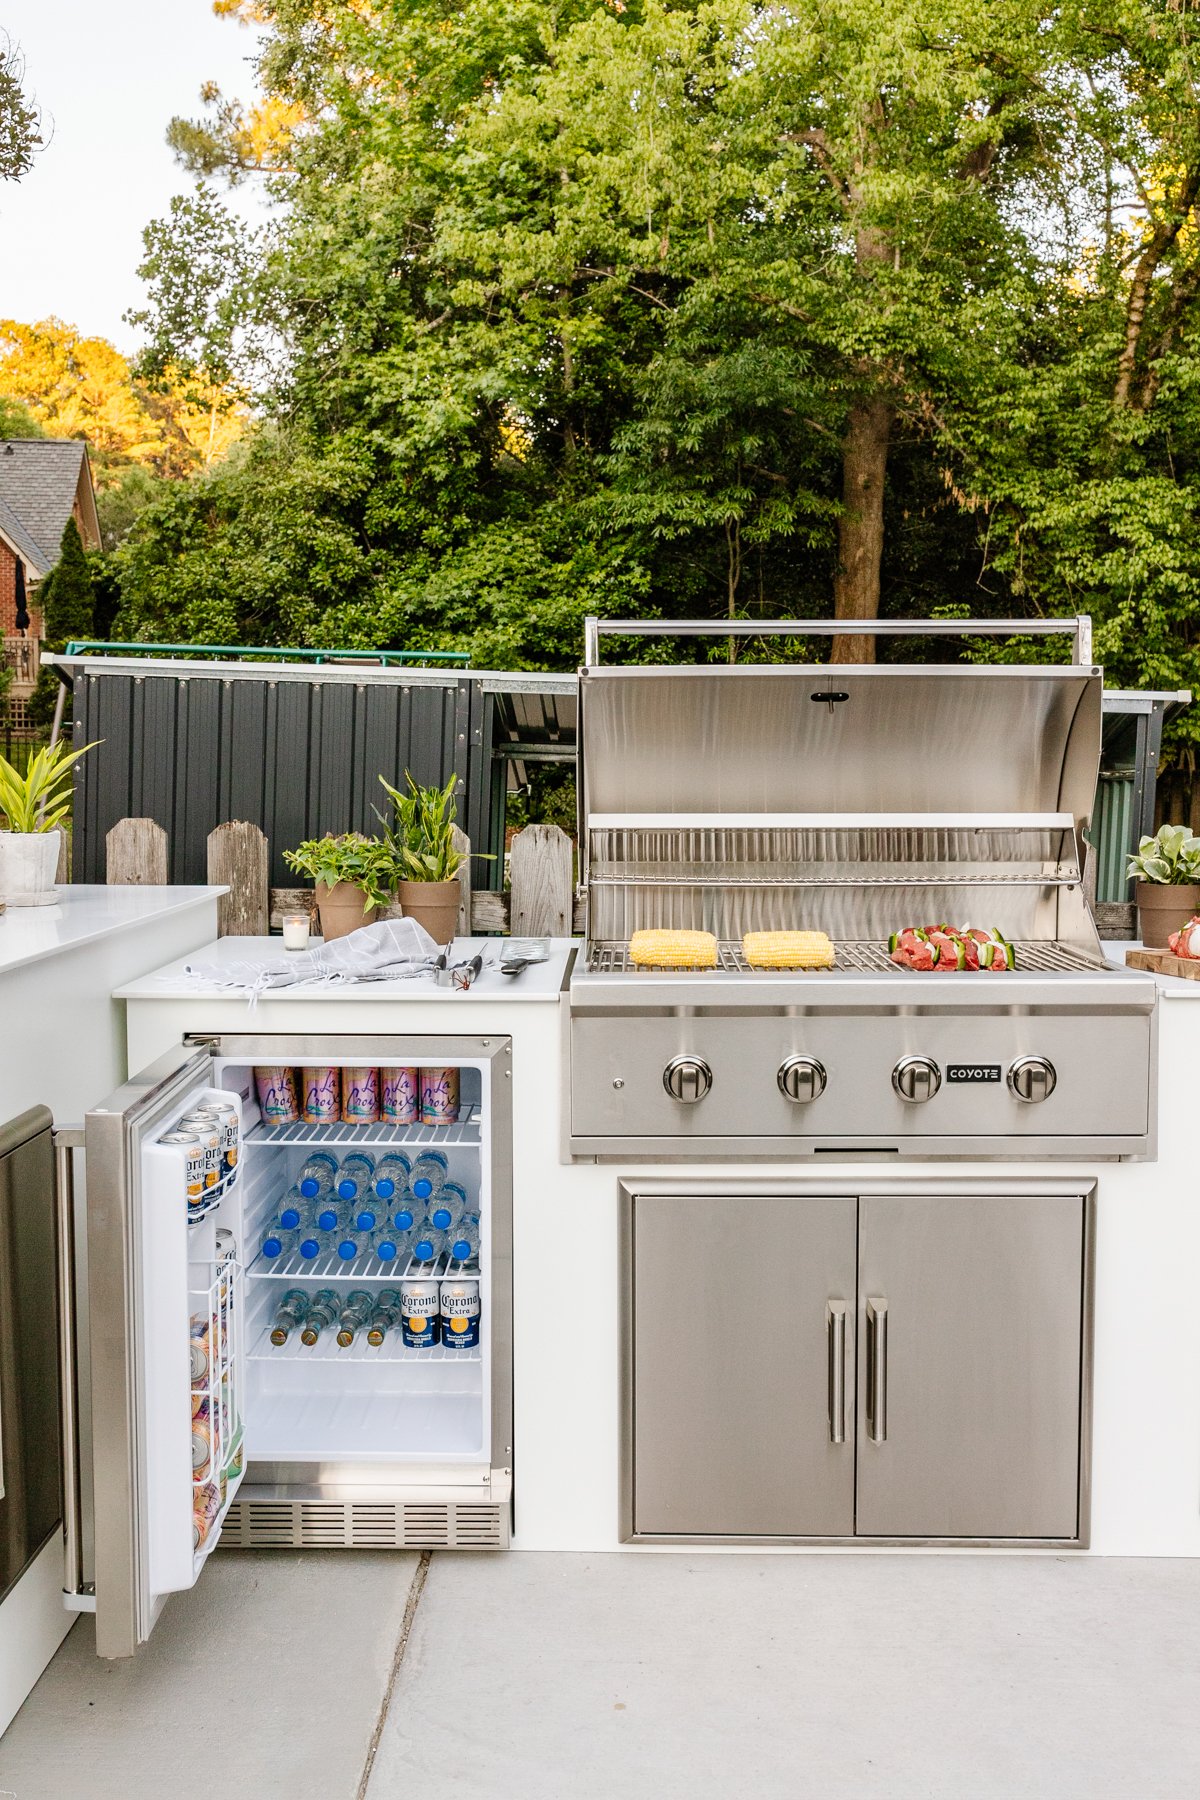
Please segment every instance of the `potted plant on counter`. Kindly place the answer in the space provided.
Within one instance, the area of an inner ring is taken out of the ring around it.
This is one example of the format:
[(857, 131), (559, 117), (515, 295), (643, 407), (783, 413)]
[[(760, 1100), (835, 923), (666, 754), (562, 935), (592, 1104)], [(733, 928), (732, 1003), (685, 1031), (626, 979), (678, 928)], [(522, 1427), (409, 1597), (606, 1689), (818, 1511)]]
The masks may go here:
[(11, 906), (44, 906), (58, 902), (55, 880), (61, 839), (58, 828), (70, 813), (72, 801), (73, 766), (93, 745), (71, 750), (61, 742), (40, 749), (31, 757), (24, 775), (9, 761), (0, 755), (0, 864), (0, 900)]
[(1130, 857), (1126, 873), (1128, 879), (1134, 879), (1141, 941), (1148, 948), (1166, 948), (1169, 934), (1181, 926), (1200, 909), (1200, 838), (1191, 835), (1185, 827), (1164, 824), (1154, 837), (1142, 837), (1136, 854)]
[(381, 775), (380, 780), (391, 801), (394, 817), (382, 820), (387, 841), (400, 873), (398, 896), (404, 915), (416, 919), (440, 945), (446, 945), (455, 933), (461, 892), (456, 875), (465, 857), (452, 842), (457, 809), (453, 798), (458, 776), (453, 774), (444, 788), (421, 786), (406, 771), (407, 793), (395, 788)]
[(327, 943), (367, 924), (373, 923), (379, 911), (389, 905), (393, 899), (398, 873), (394, 854), (386, 841), (351, 832), (306, 841), (293, 850), (283, 851), (284, 859), (290, 868), (314, 881), (322, 935)]

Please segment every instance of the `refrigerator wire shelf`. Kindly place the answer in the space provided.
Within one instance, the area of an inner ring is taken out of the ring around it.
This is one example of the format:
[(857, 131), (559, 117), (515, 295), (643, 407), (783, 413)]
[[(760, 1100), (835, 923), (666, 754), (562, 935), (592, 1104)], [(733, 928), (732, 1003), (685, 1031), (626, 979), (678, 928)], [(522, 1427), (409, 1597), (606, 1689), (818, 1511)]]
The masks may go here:
[(358, 1125), (339, 1122), (312, 1124), (297, 1122), (270, 1125), (260, 1122), (252, 1128), (245, 1141), (251, 1145), (323, 1148), (341, 1145), (346, 1148), (380, 1147), (409, 1149), (444, 1148), (460, 1146), (477, 1146), (480, 1142), (480, 1106), (470, 1102), (462, 1104), (458, 1122), (441, 1125), (375, 1123)]
[(194, 1551), (194, 1567), (197, 1572), (219, 1539), (224, 1520), (241, 1480), (245, 1466), (240, 1382), (242, 1317), (241, 1296), (242, 1269), (234, 1259), (217, 1262), (194, 1263), (189, 1266), (190, 1336), (193, 1372), (191, 1386), (193, 1452), (193, 1502), (196, 1526), (204, 1532)]
[(432, 1262), (423, 1263), (411, 1258), (386, 1263), (371, 1254), (343, 1261), (335, 1251), (324, 1251), (316, 1258), (306, 1259), (294, 1252), (270, 1260), (259, 1253), (247, 1272), (256, 1278), (279, 1279), (294, 1283), (299, 1279), (320, 1281), (326, 1285), (348, 1286), (366, 1283), (395, 1284), (405, 1281), (441, 1279), (460, 1276), (467, 1279), (479, 1279), (479, 1265), (475, 1261), (456, 1262), (444, 1254)]

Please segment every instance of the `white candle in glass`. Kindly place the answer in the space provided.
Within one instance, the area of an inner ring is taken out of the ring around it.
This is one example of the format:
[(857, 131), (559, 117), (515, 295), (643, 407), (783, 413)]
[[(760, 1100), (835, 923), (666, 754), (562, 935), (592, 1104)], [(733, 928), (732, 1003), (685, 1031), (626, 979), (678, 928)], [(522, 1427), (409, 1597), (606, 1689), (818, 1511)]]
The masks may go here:
[(285, 914), (282, 920), (282, 929), (284, 948), (289, 951), (303, 951), (308, 948), (309, 938), (309, 917), (303, 913)]

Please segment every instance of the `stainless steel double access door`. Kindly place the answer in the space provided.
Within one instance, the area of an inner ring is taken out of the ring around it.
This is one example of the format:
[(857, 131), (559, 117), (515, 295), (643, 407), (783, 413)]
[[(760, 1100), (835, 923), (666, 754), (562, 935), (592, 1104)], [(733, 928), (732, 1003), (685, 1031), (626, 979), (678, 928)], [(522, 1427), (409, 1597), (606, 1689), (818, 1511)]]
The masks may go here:
[(1081, 1542), (1085, 1535), (1089, 1197), (1084, 1191), (915, 1192), (809, 1194), (683, 1193), (623, 1189), (625, 1263), (623, 1534), (626, 1540), (882, 1539)]

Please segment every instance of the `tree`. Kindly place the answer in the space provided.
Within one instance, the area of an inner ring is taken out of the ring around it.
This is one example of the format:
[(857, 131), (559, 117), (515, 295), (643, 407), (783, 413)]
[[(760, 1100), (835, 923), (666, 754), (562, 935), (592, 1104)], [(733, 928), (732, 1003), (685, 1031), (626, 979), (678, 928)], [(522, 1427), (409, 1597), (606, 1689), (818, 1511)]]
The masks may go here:
[[(63, 530), (58, 561), (40, 586), (37, 599), (42, 614), (44, 648), (60, 654), (69, 642), (88, 639), (94, 636), (95, 598), (87, 553), (74, 518), (69, 516)], [(52, 716), (59, 683), (52, 671), (46, 668), (41, 677), (30, 707), (34, 718), (44, 723)]]
[(7, 36), (0, 32), (0, 180), (16, 181), (29, 171), (36, 152), (43, 142), (39, 129), (40, 119), (36, 106), (29, 100), (24, 87), (24, 65), (18, 50)]

